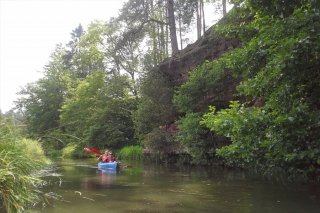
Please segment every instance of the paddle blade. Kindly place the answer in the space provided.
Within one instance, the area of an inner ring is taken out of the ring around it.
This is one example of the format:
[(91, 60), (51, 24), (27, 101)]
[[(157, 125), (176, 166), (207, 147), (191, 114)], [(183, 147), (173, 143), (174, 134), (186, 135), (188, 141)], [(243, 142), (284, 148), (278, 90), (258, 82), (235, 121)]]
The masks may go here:
[(88, 148), (84, 148), (84, 150), (90, 153), (92, 153), (97, 154)]
[(91, 151), (97, 154), (101, 155), (101, 152), (98, 150), (94, 148), (92, 148)]

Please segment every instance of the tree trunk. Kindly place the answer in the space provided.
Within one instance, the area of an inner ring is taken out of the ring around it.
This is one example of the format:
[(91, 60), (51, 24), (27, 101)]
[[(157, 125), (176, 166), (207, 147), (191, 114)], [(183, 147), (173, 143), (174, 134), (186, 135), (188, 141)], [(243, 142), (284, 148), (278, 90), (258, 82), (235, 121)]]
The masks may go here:
[(223, 16), (227, 15), (226, 14), (226, 0), (222, 0), (223, 12)]
[[(157, 65), (158, 63), (158, 59), (157, 61), (158, 55), (158, 51), (157, 38), (156, 27), (156, 23), (154, 22), (152, 22), (151, 27), (151, 31), (150, 36), (152, 40), (153, 44), (153, 49), (152, 53), (153, 57), (153, 61), (154, 65)], [(151, 0), (150, 7), (151, 5), (151, 11), (153, 14), (154, 10), (153, 5), (153, 1)]]
[(201, 8), (200, 4), (197, 3), (196, 13), (197, 15), (197, 38), (198, 40), (201, 36)]
[(181, 14), (179, 11), (179, 27), (180, 41), (180, 48), (182, 51), (183, 47), (183, 42), (182, 39), (183, 41), (182, 36), (182, 23)]
[(170, 37), (171, 41), (172, 55), (174, 55), (179, 52), (178, 45), (176, 31), (175, 19), (174, 14), (174, 4), (173, 0), (167, 0), (168, 13), (169, 23)]
[(203, 19), (202, 17), (203, 23), (203, 35), (204, 35), (206, 30), (205, 21), (204, 5), (204, 4), (203, 0), (201, 0), (202, 10), (202, 15)]

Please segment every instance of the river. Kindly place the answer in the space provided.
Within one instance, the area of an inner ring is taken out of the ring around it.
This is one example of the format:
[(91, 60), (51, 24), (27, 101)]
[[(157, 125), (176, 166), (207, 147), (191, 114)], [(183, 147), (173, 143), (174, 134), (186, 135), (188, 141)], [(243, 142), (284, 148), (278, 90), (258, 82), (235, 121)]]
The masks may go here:
[(320, 188), (318, 184), (285, 182), (285, 180), (271, 180), (261, 175), (241, 171), (233, 170), (181, 165), (174, 165), (139, 162), (124, 162), (129, 168), (121, 168), (116, 171), (97, 171), (97, 162), (94, 158), (85, 160), (57, 160), (54, 167), (44, 176), (46, 183), (41, 189), (41, 193), (47, 193), (50, 205), (43, 206), (37, 205), (37, 211), (47, 213), (78, 213), (99, 212), (122, 213), (156, 213), (234, 213), (320, 213)]

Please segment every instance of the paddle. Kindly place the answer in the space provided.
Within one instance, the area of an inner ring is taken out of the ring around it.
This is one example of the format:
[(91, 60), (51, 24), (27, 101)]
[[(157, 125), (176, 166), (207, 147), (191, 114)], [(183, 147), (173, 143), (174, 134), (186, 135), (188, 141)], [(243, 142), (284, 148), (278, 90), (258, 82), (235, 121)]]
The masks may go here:
[(98, 150), (94, 148), (93, 148), (90, 150), (97, 154), (101, 155), (102, 153)]
[(120, 169), (121, 168), (132, 168), (134, 167), (130, 165), (126, 165), (119, 162)]
[(88, 148), (84, 148), (84, 150), (90, 153), (96, 154), (96, 153)]

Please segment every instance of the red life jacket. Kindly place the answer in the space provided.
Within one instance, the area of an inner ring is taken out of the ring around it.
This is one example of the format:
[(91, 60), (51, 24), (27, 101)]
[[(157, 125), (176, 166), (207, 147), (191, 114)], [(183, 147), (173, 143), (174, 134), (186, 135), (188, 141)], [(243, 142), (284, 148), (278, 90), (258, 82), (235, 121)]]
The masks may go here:
[(108, 156), (106, 162), (114, 162), (115, 160), (116, 159), (112, 156)]

